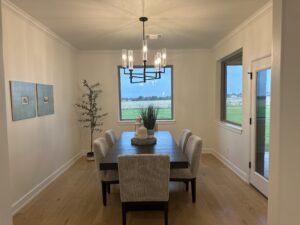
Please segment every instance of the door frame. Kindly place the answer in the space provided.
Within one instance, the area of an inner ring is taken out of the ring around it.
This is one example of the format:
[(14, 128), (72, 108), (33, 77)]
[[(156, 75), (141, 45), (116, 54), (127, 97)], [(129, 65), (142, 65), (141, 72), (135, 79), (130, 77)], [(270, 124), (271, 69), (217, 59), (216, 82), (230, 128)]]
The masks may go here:
[(256, 124), (255, 120), (256, 114), (256, 76), (258, 71), (270, 68), (272, 69), (272, 58), (271, 54), (269, 54), (251, 61), (251, 69), (249, 73), (250, 75), (250, 137), (249, 170), (249, 184), (253, 186), (264, 195), (267, 197), (269, 192), (268, 188), (269, 180), (259, 174), (255, 170), (256, 166), (255, 162), (256, 150)]

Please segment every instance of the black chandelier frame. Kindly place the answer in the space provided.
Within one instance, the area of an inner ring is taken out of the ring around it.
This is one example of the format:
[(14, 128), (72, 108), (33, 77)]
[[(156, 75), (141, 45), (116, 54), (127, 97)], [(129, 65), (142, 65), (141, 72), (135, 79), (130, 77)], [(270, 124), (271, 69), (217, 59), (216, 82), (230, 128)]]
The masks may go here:
[[(143, 65), (141, 66), (133, 66), (133, 69), (129, 69), (127, 65), (127, 67), (123, 67), (122, 65), (124, 75), (125, 75), (129, 76), (130, 82), (131, 83), (144, 83), (148, 80), (152, 80), (161, 79), (161, 75), (165, 73), (165, 67), (160, 68), (159, 66), (158, 71), (147, 71), (147, 68), (150, 68), (150, 66), (147, 66), (147, 60), (143, 60)], [(139, 18), (139, 21), (142, 22), (143, 30), (143, 41), (145, 41), (146, 40), (145, 35), (145, 22), (149, 21), (148, 20), (148, 18), (143, 16)], [(143, 68), (143, 73), (134, 72), (134, 68)], [(137, 81), (133, 80), (135, 79), (140, 79)], [(126, 72), (126, 70), (129, 70), (129, 72)]]

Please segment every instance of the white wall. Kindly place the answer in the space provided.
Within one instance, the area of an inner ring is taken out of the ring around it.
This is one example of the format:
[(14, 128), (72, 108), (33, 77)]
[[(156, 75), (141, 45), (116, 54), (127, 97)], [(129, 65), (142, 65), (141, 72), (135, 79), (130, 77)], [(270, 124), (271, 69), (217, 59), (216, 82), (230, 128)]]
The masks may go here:
[[(79, 130), (76, 122), (74, 106), (77, 80), (76, 81), (75, 59), (76, 51), (66, 43), (61, 40), (25, 13), (6, 3), (3, 7), (4, 54), (7, 119), (9, 150), (9, 159), (11, 178), (11, 190), (13, 206), (15, 210), (30, 198), (32, 191), (42, 187), (45, 183), (46, 178), (50, 179), (54, 172), (80, 152), (79, 145)], [(11, 113), (9, 80), (15, 80), (54, 85), (54, 94), (55, 114), (47, 116), (13, 122)]]
[[(214, 78), (215, 102), (213, 111), (215, 112), (215, 154), (224, 161), (240, 176), (246, 181), (248, 181), (248, 163), (250, 159), (250, 128), (249, 124), (250, 112), (250, 87), (249, 76), (247, 75), (252, 61), (271, 54), (272, 34), (272, 9), (271, 4), (269, 4), (258, 12), (215, 46), (214, 51)], [(243, 114), (242, 131), (230, 128), (224, 124), (220, 124), (220, 81), (221, 74), (219, 70), (220, 66), (218, 61), (230, 54), (241, 48), (243, 48), (243, 68), (244, 72), (243, 87)]]
[[(4, 3), (4, 42), (6, 101), (8, 124), (8, 132), (12, 199), (14, 210), (23, 204), (34, 189), (58, 169), (82, 150), (89, 150), (89, 139), (87, 130), (80, 128), (80, 138), (74, 103), (79, 100), (78, 94), (82, 91), (81, 84), (82, 79), (86, 79), (90, 82), (101, 82), (103, 92), (100, 96), (99, 102), (104, 112), (108, 112), (109, 116), (104, 122), (104, 129), (114, 128), (119, 133), (124, 130), (132, 130), (134, 125), (119, 122), (118, 85), (118, 76), (117, 65), (121, 64), (120, 51), (78, 52), (47, 29), (25, 13)], [(245, 69), (244, 90), (244, 109), (243, 132), (239, 134), (218, 125), (219, 111), (219, 80), (216, 69), (218, 60), (242, 47), (244, 51), (244, 64), (247, 69), (252, 60), (271, 53), (272, 12), (270, 7), (227, 37), (212, 50), (168, 50), (168, 64), (174, 65), (174, 99), (175, 121), (160, 123), (158, 129), (171, 131), (177, 140), (182, 129), (187, 127), (204, 139), (204, 150), (212, 151), (229, 162), (246, 181), (247, 177), (249, 155), (249, 128), (248, 124), (249, 110), (249, 91), (248, 82)], [(9, 80), (17, 80), (53, 84), (55, 97), (55, 115), (13, 122), (12, 123), (9, 90)]]
[(300, 93), (299, 89), (300, 79), (299, 73), (300, 31), (298, 22), (300, 18), (299, 10), (300, 8), (300, 1), (296, 0), (274, 0), (274, 30), (273, 35), (274, 39), (273, 46), (273, 56), (272, 100), (271, 105), (272, 109), (271, 116), (271, 143), (270, 147), (272, 151), (270, 155), (271, 168), (270, 173), (270, 187), (268, 225), (299, 225), (300, 217), (299, 211), (300, 193), (300, 179), (299, 172), (300, 166), (299, 162), (300, 156), (299, 146), (300, 130), (300, 122), (299, 118), (300, 112), (300, 103), (299, 99)]
[(10, 200), (9, 166), (9, 161), (8, 144), (7, 135), (6, 112), (6, 107), (5, 103), (6, 99), (5, 97), (7, 94), (5, 91), (5, 82), (4, 73), (3, 56), (2, 39), (3, 35), (2, 28), (2, 6), (0, 3), (0, 106), (1, 104), (0, 113), (0, 179), (1, 183), (0, 188), (0, 225), (11, 225), (12, 223), (11, 213)]
[[(180, 133), (183, 128), (190, 128), (196, 134), (203, 138), (205, 148), (211, 148), (213, 144), (212, 126), (213, 124), (213, 115), (212, 106), (213, 102), (212, 93), (212, 68), (213, 68), (211, 51), (207, 50), (197, 50), (193, 51), (183, 50), (170, 50), (168, 53), (168, 64), (173, 65), (174, 69), (173, 73), (174, 77), (173, 81), (174, 96), (175, 122), (159, 124), (159, 129), (169, 130), (173, 133), (174, 137), (178, 139)], [(133, 125), (123, 124), (119, 122), (118, 83), (118, 75), (117, 66), (121, 64), (120, 51), (105, 51), (103, 52), (81, 52), (78, 56), (77, 60), (79, 77), (78, 86), (80, 86), (82, 79), (86, 79), (90, 82), (100, 82), (103, 88), (103, 92), (100, 97), (100, 104), (104, 111), (110, 113), (104, 123), (104, 129), (113, 128), (119, 133), (124, 130), (133, 130)], [(88, 133), (82, 129), (82, 149), (88, 149)], [(137, 60), (140, 57), (136, 56)]]

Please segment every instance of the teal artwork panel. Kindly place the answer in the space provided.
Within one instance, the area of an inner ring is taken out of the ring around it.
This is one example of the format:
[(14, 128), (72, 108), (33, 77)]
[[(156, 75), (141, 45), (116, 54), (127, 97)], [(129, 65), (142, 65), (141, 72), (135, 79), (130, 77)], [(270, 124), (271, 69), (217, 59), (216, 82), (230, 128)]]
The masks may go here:
[(36, 85), (33, 83), (24, 82), (16, 81), (10, 81), (11, 98), (12, 112), (12, 120), (15, 121), (27, 119), (36, 117)]
[(53, 89), (53, 85), (37, 84), (37, 102), (38, 116), (43, 116), (47, 115), (54, 114), (54, 104)]

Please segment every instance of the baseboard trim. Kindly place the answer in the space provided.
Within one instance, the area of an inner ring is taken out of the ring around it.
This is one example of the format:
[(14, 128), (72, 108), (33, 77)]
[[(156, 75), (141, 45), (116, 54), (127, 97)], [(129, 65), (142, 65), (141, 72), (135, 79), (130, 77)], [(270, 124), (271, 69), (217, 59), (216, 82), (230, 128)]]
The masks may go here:
[(82, 155), (84, 155), (85, 157), (85, 155), (92, 150), (89, 149), (81, 149)]
[(202, 150), (202, 154), (213, 154), (214, 149), (210, 148), (203, 148)]
[(244, 182), (249, 183), (248, 181), (248, 177), (246, 173), (240, 169), (233, 163), (224, 156), (222, 155), (218, 152), (214, 150), (212, 150), (211, 153), (213, 155), (219, 160), (227, 167), (234, 172), (237, 176), (241, 178)]
[(42, 191), (47, 187), (61, 175), (79, 160), (82, 156), (82, 152), (79, 152), (79, 153), (65, 163), (40, 183), (18, 200), (12, 204), (12, 216), (14, 215), (32, 200)]

